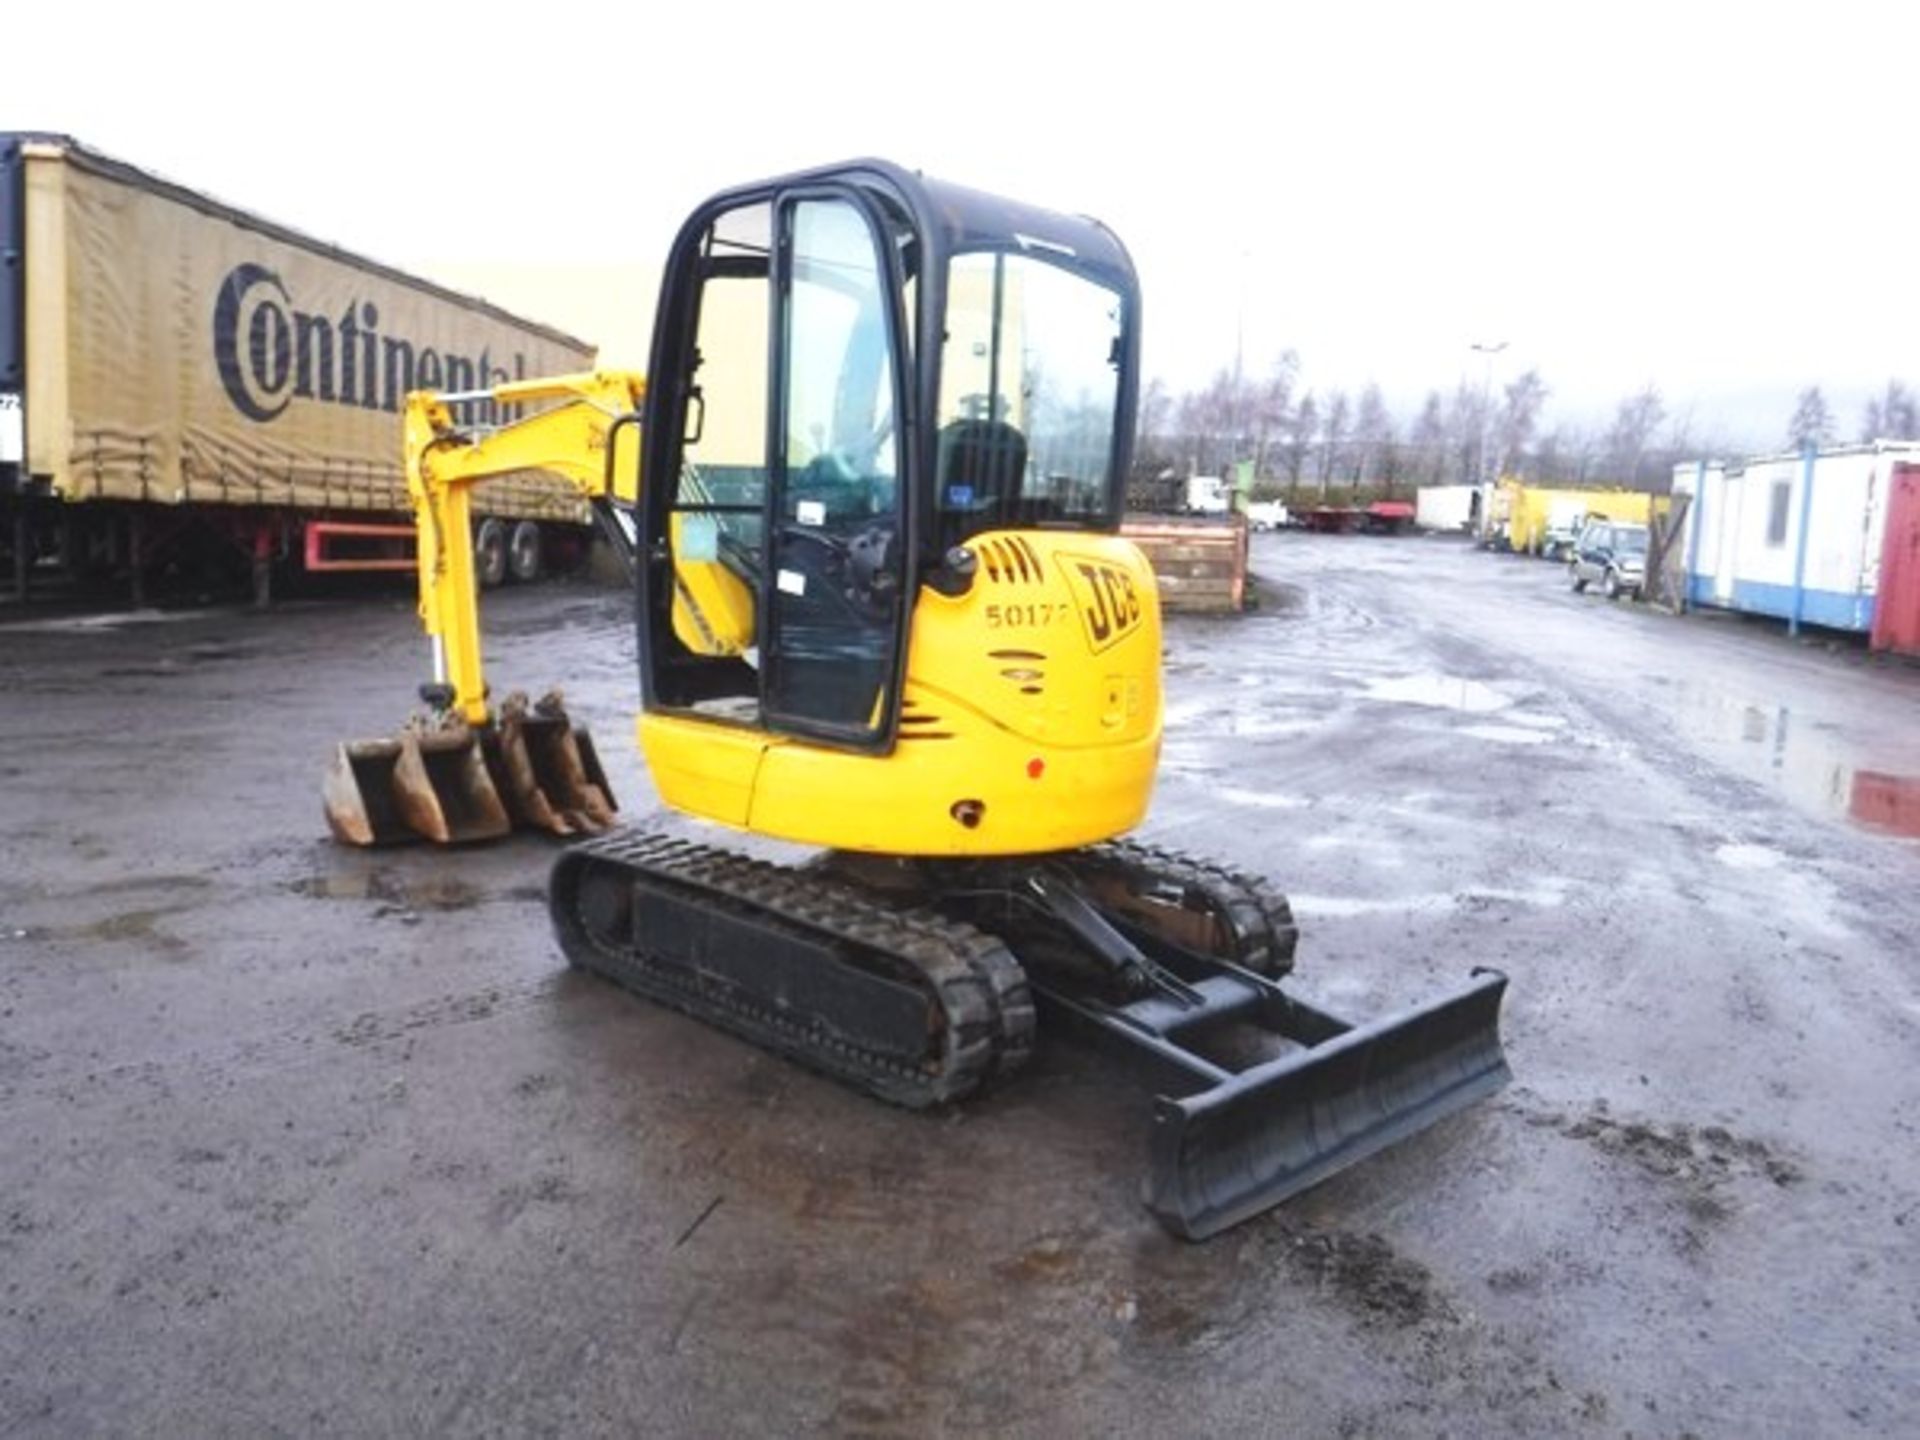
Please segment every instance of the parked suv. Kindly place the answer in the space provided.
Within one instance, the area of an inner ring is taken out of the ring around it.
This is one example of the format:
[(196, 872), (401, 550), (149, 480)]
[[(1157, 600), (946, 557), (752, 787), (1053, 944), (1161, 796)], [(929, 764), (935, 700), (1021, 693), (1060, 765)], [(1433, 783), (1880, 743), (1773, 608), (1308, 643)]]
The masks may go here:
[(1611, 600), (1625, 593), (1638, 598), (1644, 587), (1648, 533), (1647, 526), (1590, 519), (1575, 543), (1570, 566), (1571, 587), (1576, 593), (1584, 592), (1590, 583), (1599, 583), (1604, 594)]

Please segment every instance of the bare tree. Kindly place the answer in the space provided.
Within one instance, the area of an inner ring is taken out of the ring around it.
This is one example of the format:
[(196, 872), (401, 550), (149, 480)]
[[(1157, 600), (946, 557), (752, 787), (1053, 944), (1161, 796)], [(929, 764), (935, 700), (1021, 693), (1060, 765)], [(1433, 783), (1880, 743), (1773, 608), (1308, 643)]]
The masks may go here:
[(1899, 380), (1889, 379), (1883, 395), (1870, 398), (1864, 411), (1860, 437), (1861, 442), (1870, 442), (1881, 439), (1906, 440), (1920, 438), (1920, 410), (1911, 391)]
[(1325, 405), (1321, 421), (1321, 443), (1317, 469), (1317, 476), (1321, 492), (1324, 497), (1344, 449), (1349, 422), (1350, 406), (1344, 390), (1335, 390), (1330, 395)]
[(1382, 462), (1391, 448), (1395, 433), (1395, 427), (1378, 385), (1370, 382), (1360, 396), (1354, 419), (1350, 476), (1356, 484), (1379, 479)]
[(1178, 485), (1174, 477), (1179, 449), (1172, 434), (1176, 403), (1164, 381), (1154, 378), (1143, 387), (1138, 404), (1133, 460), (1127, 479), (1126, 508), (1154, 512), (1175, 508)]
[(1412, 427), (1409, 444), (1414, 453), (1413, 462), (1414, 474), (1420, 483), (1439, 483), (1444, 479), (1446, 467), (1447, 435), (1445, 410), (1440, 393), (1435, 390), (1429, 392)]
[(1457, 387), (1447, 414), (1447, 445), (1448, 479), (1457, 483), (1478, 483), (1481, 479), (1482, 455), (1485, 438), (1486, 398), (1482, 389), (1463, 380)]
[(1529, 369), (1504, 387), (1504, 397), (1495, 420), (1495, 443), (1493, 471), (1496, 477), (1520, 466), (1522, 458), (1535, 433), (1540, 415), (1550, 391), (1537, 370)]
[(1621, 401), (1605, 444), (1606, 462), (1616, 481), (1631, 487), (1638, 487), (1649, 446), (1666, 414), (1665, 404), (1656, 385), (1649, 386)]
[(1234, 431), (1236, 421), (1235, 386), (1231, 371), (1222, 368), (1204, 389), (1184, 395), (1178, 405), (1175, 426), (1177, 444), (1193, 474), (1220, 474), (1237, 443)]
[(1694, 425), (1693, 409), (1690, 403), (1685, 411), (1673, 419), (1660, 443), (1651, 447), (1645, 457), (1645, 489), (1654, 493), (1670, 493), (1673, 471), (1682, 460), (1698, 458), (1699, 448), (1693, 437)]
[(1290, 424), (1293, 392), (1299, 369), (1298, 355), (1288, 349), (1277, 357), (1267, 377), (1255, 387), (1251, 406), (1250, 427), (1255, 478), (1266, 478), (1272, 475), (1271, 461), (1283, 445)]
[[(1236, 461), (1252, 461), (1256, 487), (1295, 498), (1303, 486), (1317, 486), (1323, 498), (1335, 485), (1363, 487), (1478, 482), (1485, 468), (1540, 484), (1622, 485), (1665, 490), (1675, 464), (1693, 459), (1699, 451), (1691, 410), (1671, 416), (1658, 385), (1650, 384), (1619, 401), (1610, 425), (1591, 429), (1552, 422), (1548, 407), (1553, 392), (1537, 370), (1528, 370), (1491, 393), (1463, 377), (1453, 391), (1430, 390), (1410, 416), (1396, 416), (1375, 384), (1352, 396), (1338, 389), (1306, 389), (1298, 353), (1285, 349), (1262, 377), (1237, 377), (1233, 366), (1222, 367), (1205, 386), (1180, 396), (1154, 381), (1141, 397), (1135, 477), (1153, 478), (1174, 471), (1222, 474)], [(1920, 398), (1896, 379), (1866, 406), (1864, 432), (1870, 436), (1920, 439)], [(1801, 392), (1793, 427), (1829, 441), (1838, 427), (1818, 386)], [(1709, 448), (1738, 449), (1754, 442), (1717, 435)]]
[(1176, 406), (1174, 398), (1163, 380), (1155, 377), (1142, 388), (1137, 409), (1134, 475), (1139, 476), (1157, 473), (1173, 464), (1178, 452), (1172, 435)]
[(1536, 442), (1524, 467), (1525, 477), (1538, 482), (1553, 483), (1576, 478), (1580, 469), (1583, 444), (1580, 434), (1565, 427), (1557, 427), (1544, 435)]
[(1312, 391), (1304, 393), (1292, 413), (1287, 427), (1284, 445), (1284, 463), (1290, 491), (1297, 489), (1304, 477), (1310, 452), (1319, 429), (1319, 408)]
[(1828, 443), (1833, 439), (1835, 428), (1827, 402), (1818, 386), (1810, 386), (1800, 392), (1788, 429), (1788, 440), (1791, 447), (1798, 450), (1811, 445), (1817, 447)]
[(1142, 388), (1137, 407), (1137, 432), (1141, 442), (1159, 439), (1167, 435), (1174, 414), (1174, 399), (1163, 378), (1154, 377)]

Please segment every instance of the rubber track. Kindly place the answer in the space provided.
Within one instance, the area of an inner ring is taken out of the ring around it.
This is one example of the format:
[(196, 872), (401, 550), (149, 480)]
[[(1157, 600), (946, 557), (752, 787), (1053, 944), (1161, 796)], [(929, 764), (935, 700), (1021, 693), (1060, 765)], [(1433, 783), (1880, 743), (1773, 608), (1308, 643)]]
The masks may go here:
[(1219, 957), (1276, 980), (1292, 971), (1298, 933), (1289, 902), (1262, 878), (1187, 852), (1128, 840), (1116, 840), (1093, 845), (1059, 858), (1086, 879), (1111, 877), (1118, 873), (1131, 891), (1150, 894), (1162, 889), (1179, 889), (1191, 909), (1194, 897), (1225, 923), (1233, 938), (1230, 952)]
[[(1024, 972), (999, 939), (921, 908), (898, 910), (869, 892), (717, 848), (623, 829), (571, 847), (555, 862), (549, 907), (568, 962), (904, 1107), (921, 1108), (956, 1100), (1023, 1063), (1033, 1046), (1033, 1007)], [(700, 896), (703, 903), (769, 919), (804, 935), (836, 942), (843, 954), (891, 980), (915, 983), (936, 1006), (944, 1024), (930, 1039), (928, 1055), (918, 1066), (860, 1044), (680, 966), (655, 963), (631, 945), (610, 945), (590, 932), (579, 909), (582, 885), (590, 871), (607, 867)]]

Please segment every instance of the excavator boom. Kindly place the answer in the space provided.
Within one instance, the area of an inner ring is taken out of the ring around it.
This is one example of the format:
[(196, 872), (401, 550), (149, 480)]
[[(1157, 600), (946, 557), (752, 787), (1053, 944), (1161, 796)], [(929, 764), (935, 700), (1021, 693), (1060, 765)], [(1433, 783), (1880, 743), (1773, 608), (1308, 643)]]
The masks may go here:
[[(484, 392), (410, 393), (404, 420), (405, 469), (417, 534), (418, 613), (431, 648), (431, 678), (420, 690), (425, 707), (397, 735), (339, 745), (323, 783), (323, 808), (330, 830), (343, 844), (372, 845), (423, 839), (442, 844), (497, 838), (520, 826), (563, 836), (600, 833), (613, 823), (616, 805), (589, 732), (571, 721), (558, 690), (533, 703), (519, 691), (492, 706), (484, 669), (471, 526), (471, 489), (481, 481), (519, 472), (542, 471), (569, 483), (593, 508), (617, 543), (630, 545), (617, 514), (637, 499), (638, 465), (632, 453), (646, 381), (636, 374), (608, 371), (504, 383)], [(492, 399), (514, 418), (488, 431), (469, 431), (456, 424), (456, 407)], [(621, 436), (628, 435), (626, 463), (621, 464)]]

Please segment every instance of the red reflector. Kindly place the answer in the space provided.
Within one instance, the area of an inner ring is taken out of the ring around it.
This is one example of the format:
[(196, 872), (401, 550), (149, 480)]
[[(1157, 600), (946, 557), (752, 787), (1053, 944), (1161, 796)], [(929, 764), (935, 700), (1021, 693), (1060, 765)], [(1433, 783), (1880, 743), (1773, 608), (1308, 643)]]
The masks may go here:
[(1038, 780), (1042, 775), (1046, 766), (1044, 760), (1036, 757), (1028, 761), (1027, 772), (1029, 778)]

